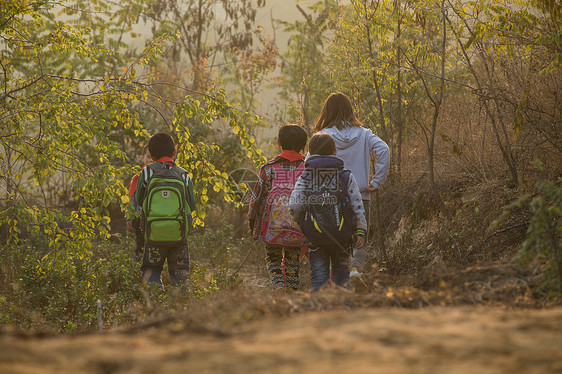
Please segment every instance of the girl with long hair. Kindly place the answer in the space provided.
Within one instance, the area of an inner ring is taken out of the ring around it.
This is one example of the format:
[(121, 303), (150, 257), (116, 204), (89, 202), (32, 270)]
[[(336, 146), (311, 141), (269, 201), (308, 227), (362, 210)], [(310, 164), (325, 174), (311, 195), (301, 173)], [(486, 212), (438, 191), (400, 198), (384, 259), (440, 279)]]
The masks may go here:
[[(338, 92), (329, 95), (324, 104), (321, 112), (316, 120), (315, 129), (316, 133), (327, 133), (334, 138), (337, 150), (337, 156), (344, 160), (344, 167), (352, 172), (361, 191), (367, 221), (369, 225), (370, 217), (370, 197), (384, 182), (389, 171), (390, 159), (390, 154), (388, 145), (370, 130), (364, 126), (354, 114), (351, 101), (345, 94)], [(354, 275), (358, 275), (364, 264), (366, 256), (366, 251), (355, 249), (353, 253), (352, 266), (352, 280)], [(370, 165), (370, 152), (375, 152), (377, 159), (374, 176), (369, 179)]]

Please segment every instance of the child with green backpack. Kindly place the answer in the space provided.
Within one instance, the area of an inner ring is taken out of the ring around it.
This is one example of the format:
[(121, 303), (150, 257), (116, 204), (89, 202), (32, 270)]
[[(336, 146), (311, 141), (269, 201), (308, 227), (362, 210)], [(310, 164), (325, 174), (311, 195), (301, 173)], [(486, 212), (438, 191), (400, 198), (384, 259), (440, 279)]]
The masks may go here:
[(191, 212), (195, 210), (195, 200), (193, 192), (193, 185), (187, 171), (176, 165), (173, 159), (177, 153), (173, 139), (169, 134), (161, 132), (153, 135), (148, 142), (148, 147), (153, 163), (148, 164), (141, 172), (139, 176), (135, 199), (141, 208), (141, 224), (143, 228), (145, 243), (141, 269), (144, 281), (162, 286), (161, 274), (164, 263), (167, 258), (171, 283), (178, 286), (186, 281), (189, 270), (189, 259), (187, 239), (187, 234), (191, 225)]

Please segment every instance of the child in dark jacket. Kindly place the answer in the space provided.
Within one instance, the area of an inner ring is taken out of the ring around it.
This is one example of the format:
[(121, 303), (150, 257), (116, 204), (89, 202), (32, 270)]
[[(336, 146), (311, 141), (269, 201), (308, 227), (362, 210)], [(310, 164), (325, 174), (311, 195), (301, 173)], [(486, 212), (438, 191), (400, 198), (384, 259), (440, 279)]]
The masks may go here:
[(327, 134), (316, 134), (311, 139), (309, 145), (310, 156), (305, 163), (306, 169), (298, 180), (291, 196), (290, 209), (297, 222), (303, 222), (309, 200), (310, 193), (314, 188), (313, 178), (325, 178), (329, 175), (338, 175), (339, 179), (336, 184), (343, 183), (344, 194), (334, 194), (340, 199), (345, 199), (347, 206), (350, 211), (352, 230), (347, 238), (335, 240), (336, 232), (329, 232), (323, 234), (332, 239), (329, 243), (316, 244), (311, 237), (307, 236), (310, 241), (309, 248), (309, 260), (311, 272), (311, 284), (313, 293), (319, 290), (331, 279), (337, 286), (348, 287), (349, 281), (351, 245), (355, 240), (355, 248), (363, 250), (365, 242), (365, 232), (367, 228), (361, 194), (354, 177), (350, 172), (343, 169), (344, 161), (337, 157), (335, 143), (332, 137)]
[[(292, 124), (288, 124), (281, 127), (278, 134), (278, 144), (282, 149), (282, 153), (265, 163), (261, 168), (258, 180), (254, 188), (250, 202), (248, 215), (249, 223), (254, 239), (263, 239), (264, 222), (268, 204), (267, 200), (271, 190), (273, 181), (276, 177), (276, 169), (282, 168), (284, 172), (295, 172), (303, 162), (304, 156), (300, 153), (305, 147), (307, 140), (307, 135), (302, 127)], [(266, 244), (266, 258), (267, 268), (271, 282), (274, 288), (274, 293), (283, 293), (286, 289), (298, 290), (300, 286), (299, 267), (300, 247), (275, 246), (270, 244)]]

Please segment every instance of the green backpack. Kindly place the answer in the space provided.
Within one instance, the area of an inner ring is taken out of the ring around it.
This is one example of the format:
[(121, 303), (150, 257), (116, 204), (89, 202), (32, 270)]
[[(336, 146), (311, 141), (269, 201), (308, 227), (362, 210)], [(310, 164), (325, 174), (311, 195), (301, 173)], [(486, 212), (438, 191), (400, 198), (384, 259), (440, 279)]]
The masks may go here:
[(147, 183), (147, 187), (142, 209), (142, 220), (145, 239), (148, 244), (155, 247), (175, 247), (184, 244), (189, 228), (187, 216), (191, 214), (186, 195), (186, 183), (182, 177), (187, 172), (170, 161), (164, 163), (158, 162), (152, 163), (146, 166), (153, 173)]

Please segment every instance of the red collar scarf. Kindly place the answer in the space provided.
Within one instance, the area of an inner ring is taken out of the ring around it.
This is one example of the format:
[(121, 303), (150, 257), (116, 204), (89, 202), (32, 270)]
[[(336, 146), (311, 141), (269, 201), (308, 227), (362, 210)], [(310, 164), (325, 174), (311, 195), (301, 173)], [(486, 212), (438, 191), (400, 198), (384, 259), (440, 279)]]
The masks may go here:
[(293, 162), (299, 160), (303, 160), (304, 158), (304, 156), (300, 153), (296, 151), (292, 150), (285, 150), (277, 157), (282, 157), (286, 159), (291, 162)]

